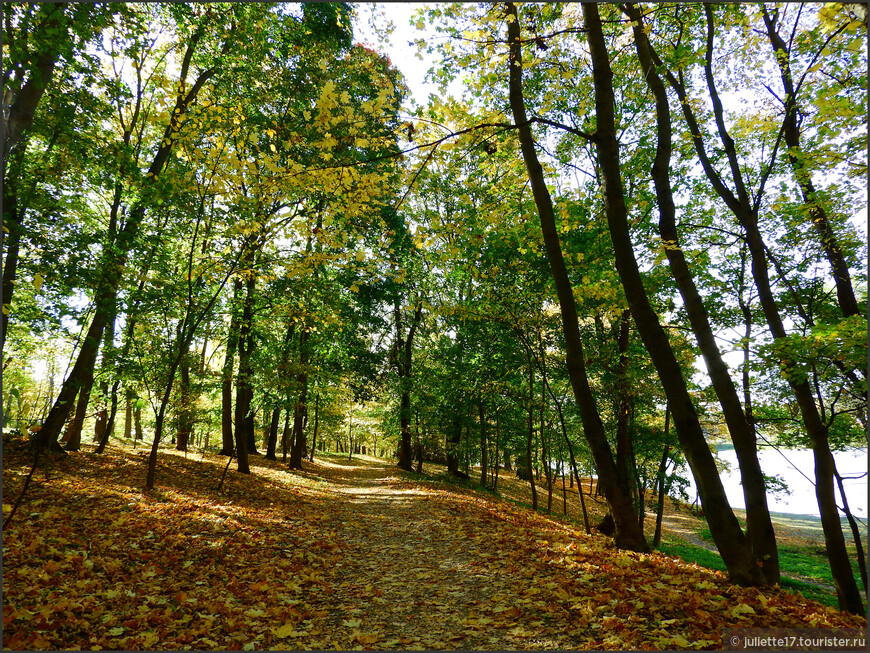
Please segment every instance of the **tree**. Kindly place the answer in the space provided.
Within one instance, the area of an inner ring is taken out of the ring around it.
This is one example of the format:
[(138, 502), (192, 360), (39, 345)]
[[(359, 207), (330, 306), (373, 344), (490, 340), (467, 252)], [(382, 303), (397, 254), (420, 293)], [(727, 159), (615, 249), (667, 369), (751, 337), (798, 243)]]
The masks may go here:
[(505, 11), (511, 55), (509, 59), (510, 73), (510, 97), (512, 109), (541, 224), (542, 231), (559, 300), (566, 346), (566, 362), (577, 402), (583, 416), (584, 430), (590, 445), (616, 528), (615, 537), (617, 546), (642, 551), (648, 550), (626, 487), (618, 483), (618, 476), (613, 459), (587, 379), (572, 289), (565, 266), (556, 229), (553, 206), (535, 150), (534, 142), (526, 112), (522, 92), (522, 55), (520, 29), (516, 8), (509, 2)]

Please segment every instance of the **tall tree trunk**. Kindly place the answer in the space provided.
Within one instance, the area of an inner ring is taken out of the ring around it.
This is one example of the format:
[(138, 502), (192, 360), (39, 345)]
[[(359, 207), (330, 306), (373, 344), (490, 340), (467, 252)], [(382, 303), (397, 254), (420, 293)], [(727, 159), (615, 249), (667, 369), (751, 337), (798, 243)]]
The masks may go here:
[(87, 409), (89, 404), (90, 390), (93, 380), (92, 369), (90, 375), (83, 379), (83, 386), (87, 385), (87, 390), (79, 389), (77, 397), (76, 408), (73, 419), (68, 423), (64, 436), (65, 441), (64, 449), (67, 451), (79, 451), (81, 447), (81, 437), (84, 421), (87, 416)]
[(314, 455), (317, 444), (317, 440), (319, 429), (319, 402), (320, 396), (319, 392), (315, 396), (314, 423), (312, 435), (312, 439), (309, 456), (309, 462), (313, 462)]
[(525, 454), (525, 459), (526, 471), (530, 484), (532, 499), (532, 510), (537, 511), (538, 503), (537, 492), (535, 482), (533, 464), (534, 416), (534, 398), (535, 394), (534, 385), (534, 368), (530, 349), (528, 349), (529, 389), (529, 395), (527, 408), (528, 418), (528, 423)]
[(666, 490), (665, 486), (668, 457), (670, 450), (670, 445), (665, 445), (657, 475), (657, 485), (658, 501), (656, 517), (656, 523), (653, 541), (653, 547), (657, 548), (660, 543)]
[(285, 408), (285, 416), (281, 439), (282, 453), (282, 462), (286, 464), (287, 460), (288, 450), (292, 444), (291, 439), (292, 434), (290, 424), (290, 410)]
[(527, 116), (523, 94), (522, 69), (522, 44), (516, 8), (513, 3), (505, 3), (510, 54), (509, 61), (509, 90), (511, 110), (518, 130), (523, 158), (529, 178), (559, 302), (566, 347), (566, 364), (573, 391), (581, 414), (584, 432), (590, 447), (616, 528), (614, 536), (617, 547), (648, 553), (649, 548), (642, 532), (638, 529), (637, 520), (627, 489), (619, 484), (611, 449), (587, 378), (576, 305), (556, 229), (554, 209), (541, 166), (536, 153), (534, 140)]
[(395, 354), (395, 366), (399, 378), (400, 390), (400, 437), (398, 466), (411, 472), (413, 455), (411, 444), (410, 424), (411, 420), (410, 407), (410, 399), (413, 353), (413, 342), (416, 331), (422, 318), (422, 305), (418, 303), (407, 334), (403, 334), (401, 307), (397, 296), (394, 302), (394, 318), (396, 334)]
[(729, 504), (711, 452), (707, 444), (684, 378), (667, 336), (649, 302), (636, 261), (630, 237), (619, 159), (619, 148), (615, 128), (613, 78), (597, 5), (584, 3), (583, 8), (594, 78), (597, 131), (595, 141), (603, 183), (604, 206), (616, 260), (616, 267), (639, 333), (655, 366), (672, 411), (679, 440), (693, 473), (704, 507), (711, 532), (731, 578), (736, 583), (746, 585), (764, 584), (765, 580), (758, 566), (751, 548)]
[[(633, 448), (630, 441), (629, 422), (631, 407), (631, 390), (628, 375), (630, 361), (628, 355), (628, 350), (630, 339), (630, 327), (631, 315), (630, 310), (626, 309), (622, 313), (617, 324), (617, 333), (616, 338), (618, 353), (618, 362), (614, 371), (616, 380), (615, 386), (616, 392), (614, 411), (616, 418), (616, 466), (619, 477), (619, 482), (629, 489), (629, 493), (633, 496), (636, 490), (633, 476), (630, 471), (631, 452)], [(640, 513), (644, 512), (640, 507)]]
[(108, 424), (109, 400), (109, 376), (114, 367), (114, 344), (115, 326), (117, 314), (117, 306), (112, 308), (103, 335), (101, 369), (99, 388), (99, 406), (94, 428), (94, 441), (99, 443), (103, 440)]
[(676, 210), (671, 188), (669, 171), (672, 148), (672, 130), (669, 106), (665, 87), (656, 70), (648, 40), (639, 10), (635, 5), (625, 5), (625, 12), (633, 22), (635, 44), (646, 82), (655, 98), (657, 125), (657, 149), (652, 171), (659, 211), (659, 230), (673, 277), (678, 287), (700, 350), (704, 358), (711, 382), (720, 404), (737, 455), (746, 509), (747, 535), (754, 554), (761, 564), (766, 581), (770, 584), (779, 583), (780, 575), (777, 544), (768, 506), (764, 478), (758, 459), (755, 433), (741, 406), (736, 386), (718, 348), (708, 314), (684, 255), (676, 225)]
[(142, 425), (142, 408), (138, 396), (136, 399), (136, 405), (134, 409), (134, 437), (135, 441), (143, 440), (144, 436)]
[(250, 471), (248, 456), (247, 418), (251, 408), (252, 393), (250, 386), (252, 370), (251, 355), (253, 348), (252, 324), (253, 320), (253, 305), (256, 281), (256, 277), (252, 274), (245, 280), (246, 292), (243, 305), (242, 317), (240, 322), (238, 347), (239, 357), (239, 369), (236, 382), (236, 393), (234, 427), (235, 443), (238, 471), (249, 475)]
[(478, 401), (479, 430), (480, 436), (481, 458), (481, 477), (480, 484), (482, 488), (487, 488), (487, 468), (489, 463), (488, 458), (488, 448), (485, 411), (483, 398)]
[(234, 280), (233, 293), (230, 306), (230, 321), (228, 329), (225, 358), (221, 374), (222, 403), (221, 418), (222, 447), (218, 455), (232, 456), (235, 448), (233, 438), (233, 371), (239, 340), (239, 308), (241, 304), (241, 296), (243, 281), (239, 276)]
[(124, 441), (129, 441), (131, 437), (132, 433), (133, 398), (134, 394), (131, 388), (127, 388), (125, 391), (125, 425), (123, 435)]
[(294, 409), (293, 434), (293, 444), (289, 465), (291, 469), (302, 469), (302, 462), (306, 454), (306, 438), (304, 428), (307, 415), (308, 367), (308, 349), (307, 344), (309, 332), (306, 326), (300, 331), (299, 354), (300, 367), (297, 375), (298, 397)]
[(265, 458), (273, 461), (277, 460), (276, 452), (278, 431), (280, 419), (281, 407), (276, 407), (272, 409), (270, 424), (268, 432), (267, 443)]
[(181, 354), (180, 373), (178, 417), (178, 424), (176, 442), (176, 450), (186, 452), (188, 448), (190, 436), (193, 429), (192, 402), (190, 375), (190, 359), (189, 352), (186, 351)]

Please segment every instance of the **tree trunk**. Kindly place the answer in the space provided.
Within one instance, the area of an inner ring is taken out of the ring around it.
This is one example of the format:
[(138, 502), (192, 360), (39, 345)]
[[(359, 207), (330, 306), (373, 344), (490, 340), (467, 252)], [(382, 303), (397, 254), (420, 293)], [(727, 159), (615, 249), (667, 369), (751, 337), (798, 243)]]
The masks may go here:
[(485, 489), (487, 485), (488, 449), (485, 413), (483, 399), (478, 401), (478, 407), (480, 436), (481, 458), (481, 478), (480, 483), (481, 487)]
[(306, 439), (304, 429), (307, 413), (308, 368), (308, 352), (307, 343), (309, 335), (308, 329), (303, 327), (300, 336), (299, 350), (300, 354), (300, 369), (297, 375), (298, 398), (294, 408), (293, 435), (293, 444), (289, 465), (291, 469), (302, 469), (302, 462), (306, 454)]
[[(630, 441), (629, 426), (629, 420), (631, 408), (631, 390), (628, 375), (630, 361), (628, 355), (628, 350), (630, 338), (630, 325), (631, 315), (630, 310), (626, 309), (622, 313), (618, 322), (617, 334), (616, 338), (618, 353), (618, 361), (614, 373), (616, 380), (616, 399), (614, 409), (616, 417), (616, 467), (620, 484), (628, 488), (630, 495), (634, 495), (636, 489), (633, 476), (630, 472), (630, 463), (633, 447)], [(642, 505), (638, 511), (643, 514)]]
[(532, 461), (533, 455), (534, 425), (534, 370), (531, 353), (529, 349), (528, 361), (529, 375), (529, 396), (527, 408), (528, 416), (528, 425), (526, 442), (525, 459), (526, 471), (530, 484), (532, 499), (532, 510), (537, 511), (538, 503), (537, 492), (535, 482), (533, 465)]
[(313, 462), (313, 459), (317, 444), (317, 440), (319, 428), (319, 400), (320, 396), (318, 392), (315, 396), (314, 423), (311, 446), (309, 456), (309, 462)]
[(92, 372), (83, 379), (83, 387), (78, 391), (75, 414), (73, 418), (68, 425), (64, 437), (66, 441), (64, 448), (67, 451), (79, 451), (81, 447), (81, 438), (84, 422), (87, 416), (87, 409), (89, 404), (90, 390), (93, 380)]
[(188, 352), (183, 352), (180, 367), (179, 401), (178, 412), (178, 425), (176, 443), (176, 450), (186, 452), (189, 444), (189, 439), (193, 429), (192, 402), (190, 378), (190, 364)]
[(277, 459), (276, 453), (277, 439), (281, 411), (280, 407), (276, 407), (272, 410), (270, 424), (268, 432), (267, 444), (265, 457), (266, 459), (276, 461)]
[(134, 412), (134, 421), (135, 441), (143, 440), (144, 436), (142, 426), (141, 417), (142, 411), (139, 398), (137, 396), (136, 405)]
[(131, 437), (132, 433), (133, 398), (133, 391), (129, 388), (125, 390), (125, 424), (123, 437), (125, 441), (129, 441)]
[(256, 278), (250, 274), (246, 280), (246, 291), (239, 331), (238, 351), (239, 355), (239, 369), (236, 382), (236, 398), (235, 405), (234, 434), (238, 471), (249, 475), (250, 471), (248, 455), (247, 418), (251, 408), (252, 392), (250, 388), (250, 381), (252, 372), (251, 357), (253, 346), (252, 324), (253, 320), (253, 306)]
[(290, 420), (290, 413), (289, 409), (285, 409), (285, 416), (281, 439), (282, 453), (282, 462), (286, 464), (287, 460), (288, 450), (291, 445), (290, 437), (291, 439)]
[[(654, 534), (653, 547), (656, 548), (660, 545), (662, 523), (664, 506), (666, 495), (666, 476), (668, 457), (670, 450), (670, 445), (666, 445), (661, 460), (657, 475), (658, 501), (655, 532)], [(666, 406), (664, 435), (666, 439), (669, 434), (670, 412)]]
[(398, 297), (394, 300), (394, 318), (396, 334), (395, 355), (395, 366), (399, 378), (400, 390), (400, 437), (398, 466), (402, 469), (412, 471), (412, 455), (410, 425), (410, 399), (413, 353), (413, 342), (416, 331), (422, 318), (422, 305), (417, 306), (407, 334), (403, 334), (401, 308)]
[(672, 411), (679, 440), (693, 473), (704, 507), (711, 532), (731, 578), (736, 583), (746, 585), (764, 584), (765, 580), (758, 567), (750, 545), (730, 507), (712, 455), (706, 441), (679, 364), (655, 313), (649, 303), (636, 261), (629, 233), (615, 127), (612, 74), (597, 5), (584, 3), (583, 8), (593, 70), (597, 123), (596, 144), (603, 183), (604, 205), (615, 256), (617, 270), (639, 333), (655, 366)]
[(657, 124), (657, 149), (652, 171), (659, 211), (659, 230), (673, 277), (678, 287), (700, 350), (704, 358), (711, 382), (720, 404), (737, 455), (746, 508), (747, 535), (754, 554), (761, 564), (765, 579), (770, 584), (779, 583), (780, 575), (777, 546), (768, 506), (764, 478), (758, 459), (755, 433), (741, 406), (737, 390), (717, 345), (706, 308), (696, 286), (681, 246), (676, 225), (676, 212), (669, 175), (672, 137), (670, 109), (664, 84), (656, 71), (649, 44), (638, 9), (633, 5), (626, 5), (625, 10), (632, 22), (637, 52), (647, 84), (655, 97)]
[(513, 3), (506, 3), (508, 38), (510, 43), (509, 72), (510, 105), (518, 131), (523, 157), (528, 174), (559, 302), (566, 349), (566, 364), (573, 391), (581, 414), (584, 431), (603, 484), (606, 488), (606, 496), (615, 524), (614, 539), (618, 547), (647, 553), (649, 549), (642, 532), (638, 529), (636, 516), (627, 489), (619, 485), (612, 454), (587, 377), (575, 300), (562, 253), (555, 221), (553, 205), (535, 149), (534, 139), (528, 122), (523, 95), (521, 37), (516, 9)]
[(232, 456), (235, 448), (233, 438), (233, 371), (236, 353), (239, 341), (239, 307), (241, 303), (241, 295), (243, 283), (242, 278), (238, 277), (234, 280), (234, 287), (230, 307), (230, 322), (228, 330), (225, 358), (221, 374), (222, 401), (221, 420), (222, 447), (218, 455)]

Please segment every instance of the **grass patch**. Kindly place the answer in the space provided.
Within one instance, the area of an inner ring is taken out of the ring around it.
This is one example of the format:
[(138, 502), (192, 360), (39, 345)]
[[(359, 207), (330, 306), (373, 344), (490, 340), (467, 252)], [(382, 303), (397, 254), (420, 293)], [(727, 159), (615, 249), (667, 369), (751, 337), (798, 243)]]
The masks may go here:
[(679, 542), (663, 542), (660, 543), (658, 550), (666, 555), (679, 557), (688, 562), (694, 562), (701, 566), (712, 569), (726, 572), (726, 568), (719, 554), (687, 543)]
[[(783, 574), (791, 574), (803, 576), (831, 584), (833, 583), (829, 565), (826, 558), (819, 556), (812, 547), (782, 547), (779, 549), (781, 570)], [(666, 555), (679, 557), (685, 561), (715, 570), (726, 571), (726, 567), (719, 554), (684, 542), (661, 542), (658, 550)], [(785, 589), (794, 592), (798, 592), (806, 598), (811, 599), (838, 609), (838, 601), (835, 593), (799, 580), (783, 577), (780, 585)], [(708, 539), (709, 531), (705, 529), (697, 534), (703, 539)]]

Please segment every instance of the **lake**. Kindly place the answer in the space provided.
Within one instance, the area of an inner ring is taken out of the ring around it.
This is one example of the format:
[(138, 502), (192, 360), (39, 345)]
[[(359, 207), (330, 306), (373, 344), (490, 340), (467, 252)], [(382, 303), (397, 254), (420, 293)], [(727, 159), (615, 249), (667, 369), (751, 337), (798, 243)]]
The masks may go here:
[[(767, 493), (770, 512), (818, 516), (819, 512), (813, 483), (809, 479), (814, 479), (814, 463), (812, 450), (803, 449), (775, 449), (766, 447), (759, 449), (759, 459), (763, 474), (779, 476), (788, 486), (791, 494)], [(868, 512), (868, 458), (867, 449), (833, 453), (838, 472), (843, 478), (849, 506), (855, 516), (866, 519)], [(735, 451), (731, 445), (717, 447), (718, 458), (729, 465), (730, 469), (720, 474), (730, 503), (733, 508), (745, 509), (745, 505)], [(687, 490), (690, 500), (695, 498), (696, 492), (691, 473), (687, 473), (691, 483)], [(835, 490), (840, 505), (839, 490)]]

